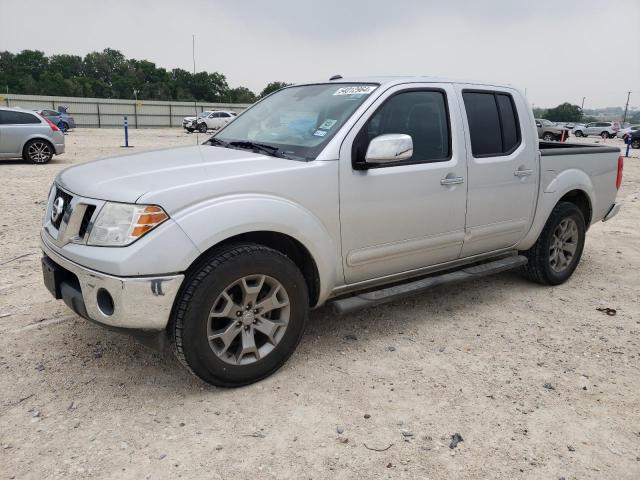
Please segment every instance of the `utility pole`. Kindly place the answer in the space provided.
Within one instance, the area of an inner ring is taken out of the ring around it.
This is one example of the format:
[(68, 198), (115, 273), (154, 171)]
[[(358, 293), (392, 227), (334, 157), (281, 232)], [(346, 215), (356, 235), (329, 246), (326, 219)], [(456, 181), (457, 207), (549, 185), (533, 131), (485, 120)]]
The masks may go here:
[[(196, 70), (195, 51), (195, 34), (192, 34), (192, 48), (193, 70), (193, 80), (195, 81)], [(197, 100), (194, 94), (194, 112), (196, 119), (197, 120), (198, 115), (197, 108)], [(196, 128), (196, 144), (199, 144), (199, 138), (198, 131)], [(196, 121), (194, 121), (195, 126), (197, 126), (197, 121)]]
[(584, 104), (586, 97), (583, 96), (582, 99), (581, 110), (584, 110)]
[(626, 121), (627, 113), (629, 104), (630, 94), (633, 92), (629, 91), (628, 90), (628, 94), (625, 108), (623, 120), (623, 125)]

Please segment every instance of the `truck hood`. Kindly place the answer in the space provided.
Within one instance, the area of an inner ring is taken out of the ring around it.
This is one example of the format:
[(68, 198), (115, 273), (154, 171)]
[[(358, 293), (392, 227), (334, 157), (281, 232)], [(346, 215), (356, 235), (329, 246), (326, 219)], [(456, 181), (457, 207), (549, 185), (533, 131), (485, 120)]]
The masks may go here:
[(211, 191), (215, 196), (216, 190), (226, 190), (218, 186), (244, 178), (302, 168), (307, 162), (276, 158), (247, 151), (204, 145), (198, 145), (139, 153), (93, 161), (66, 169), (58, 175), (56, 182), (62, 187), (75, 194), (89, 198), (130, 203), (134, 203), (143, 197), (145, 202), (162, 204), (163, 196), (171, 197), (169, 203), (175, 207), (179, 205), (180, 191), (189, 190), (191, 186), (211, 183)]

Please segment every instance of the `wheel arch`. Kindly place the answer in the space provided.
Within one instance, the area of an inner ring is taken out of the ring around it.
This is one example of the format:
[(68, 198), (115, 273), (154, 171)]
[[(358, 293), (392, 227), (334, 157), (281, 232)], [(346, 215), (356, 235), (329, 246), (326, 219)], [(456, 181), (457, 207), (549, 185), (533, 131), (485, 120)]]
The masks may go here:
[[(331, 218), (323, 220), (305, 207), (288, 199), (266, 194), (246, 194), (225, 196), (195, 205), (176, 214), (173, 218), (195, 246), (198, 255), (224, 244), (235, 241), (250, 241), (273, 248), (302, 262), (299, 267), (308, 273), (313, 269), (316, 273), (309, 278), (318, 277), (312, 282), (317, 291), (310, 292), (310, 297), (318, 297), (315, 306), (321, 305), (330, 295), (335, 286), (343, 282), (342, 261), (339, 240), (339, 228), (329, 222)], [(319, 285), (314, 282), (319, 279)], [(313, 264), (314, 269), (308, 267)]]
[(26, 159), (27, 154), (26, 151), (27, 146), (33, 141), (39, 140), (47, 143), (52, 150), (52, 157), (56, 155), (56, 151), (54, 143), (48, 138), (44, 136), (40, 135), (32, 135), (25, 140), (21, 148), (20, 153), (23, 159)]
[(23, 143), (21, 149), (21, 154), (24, 155), (25, 151), (26, 148), (29, 143), (35, 140), (40, 140), (46, 142), (53, 150), (55, 156), (55, 146), (51, 139), (47, 138), (46, 136), (34, 134), (34, 135), (29, 136)]
[(275, 231), (263, 230), (259, 231), (249, 231), (228, 237), (213, 245), (198, 256), (192, 263), (186, 272), (187, 276), (193, 271), (198, 269), (203, 260), (216, 252), (230, 245), (251, 243), (261, 245), (277, 251), (288, 257), (300, 270), (307, 284), (310, 307), (316, 306), (319, 299), (321, 282), (317, 264), (314, 258), (307, 248), (298, 240), (291, 236), (284, 233)]
[(536, 242), (555, 206), (562, 201), (567, 201), (573, 203), (580, 209), (584, 216), (586, 229), (588, 229), (593, 219), (593, 206), (596, 202), (595, 193), (591, 180), (584, 172), (577, 170), (567, 170), (558, 176), (546, 186), (541, 187), (545, 190), (540, 195), (532, 225), (528, 233), (516, 246), (520, 250), (527, 250)]
[(591, 223), (593, 213), (593, 209), (591, 199), (585, 191), (581, 189), (575, 189), (568, 192), (560, 198), (556, 204), (563, 201), (569, 202), (575, 204), (581, 211), (585, 220), (585, 227), (588, 229)]

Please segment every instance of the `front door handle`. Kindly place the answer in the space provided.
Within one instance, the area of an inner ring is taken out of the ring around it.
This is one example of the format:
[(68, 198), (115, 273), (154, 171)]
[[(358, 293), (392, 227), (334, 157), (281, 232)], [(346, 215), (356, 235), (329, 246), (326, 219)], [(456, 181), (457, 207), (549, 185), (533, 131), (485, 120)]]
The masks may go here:
[(441, 178), (440, 183), (441, 185), (446, 186), (455, 185), (464, 183), (464, 178), (462, 177), (446, 177), (442, 179)]
[(523, 177), (528, 176), (533, 174), (533, 170), (529, 169), (519, 169), (514, 172), (514, 175), (517, 177)]

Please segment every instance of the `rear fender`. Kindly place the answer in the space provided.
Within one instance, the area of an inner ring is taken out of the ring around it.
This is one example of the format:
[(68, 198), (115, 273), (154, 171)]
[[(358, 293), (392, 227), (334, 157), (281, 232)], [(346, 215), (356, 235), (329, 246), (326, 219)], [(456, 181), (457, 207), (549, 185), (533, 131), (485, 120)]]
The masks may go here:
[(541, 192), (533, 222), (529, 231), (524, 238), (516, 247), (520, 250), (527, 250), (536, 242), (553, 209), (564, 195), (574, 190), (579, 190), (584, 192), (589, 199), (591, 206), (595, 205), (596, 201), (596, 194), (592, 181), (584, 171), (576, 169), (569, 169), (564, 171), (552, 178), (545, 178), (544, 171), (540, 188)]

